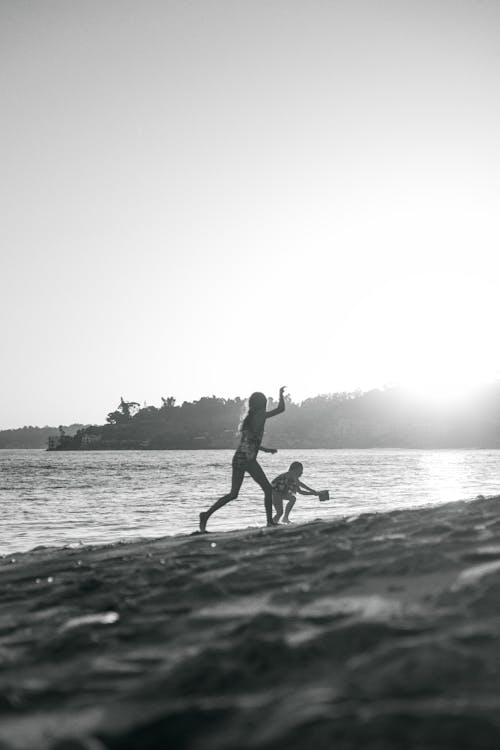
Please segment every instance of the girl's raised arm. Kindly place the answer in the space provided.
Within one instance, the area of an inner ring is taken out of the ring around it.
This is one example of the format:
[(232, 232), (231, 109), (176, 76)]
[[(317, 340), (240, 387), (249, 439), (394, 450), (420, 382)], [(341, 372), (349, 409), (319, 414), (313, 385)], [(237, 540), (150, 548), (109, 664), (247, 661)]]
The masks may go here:
[(284, 391), (287, 386), (281, 386), (279, 393), (279, 399), (278, 406), (274, 409), (270, 411), (266, 412), (266, 419), (273, 417), (285, 411)]

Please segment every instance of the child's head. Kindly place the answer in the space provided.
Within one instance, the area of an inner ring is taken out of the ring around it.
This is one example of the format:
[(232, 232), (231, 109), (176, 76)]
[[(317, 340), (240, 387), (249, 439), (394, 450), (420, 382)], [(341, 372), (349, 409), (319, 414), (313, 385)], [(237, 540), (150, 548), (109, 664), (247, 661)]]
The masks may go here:
[(248, 407), (249, 405), (249, 411), (254, 411), (265, 410), (267, 405), (267, 399), (264, 393), (258, 392), (253, 392), (249, 398)]
[(301, 476), (303, 472), (303, 464), (297, 461), (295, 461), (291, 463), (289, 468), (289, 472), (297, 478)]
[(246, 415), (241, 423), (240, 428), (241, 431), (248, 429), (250, 422), (250, 417), (257, 412), (265, 412), (267, 405), (267, 399), (264, 393), (259, 392), (255, 392), (251, 394), (248, 400), (248, 411)]

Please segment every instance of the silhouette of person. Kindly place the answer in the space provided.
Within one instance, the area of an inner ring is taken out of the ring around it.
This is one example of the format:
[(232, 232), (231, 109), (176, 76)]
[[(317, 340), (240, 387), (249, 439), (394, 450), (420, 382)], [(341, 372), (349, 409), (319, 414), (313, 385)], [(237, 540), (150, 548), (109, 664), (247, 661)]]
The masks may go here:
[(296, 502), (296, 493), (304, 495), (314, 495), (319, 496), (319, 493), (300, 481), (303, 471), (303, 463), (295, 461), (290, 464), (288, 471), (281, 474), (272, 480), (271, 484), (273, 491), (273, 503), (276, 513), (273, 519), (276, 524), (283, 514), (283, 501), (288, 500), (282, 523), (290, 524), (289, 515)]
[(276, 449), (265, 447), (261, 445), (266, 420), (284, 412), (285, 408), (284, 393), (284, 385), (279, 392), (279, 402), (277, 408), (266, 412), (267, 398), (262, 392), (255, 392), (250, 396), (248, 412), (240, 428), (241, 434), (240, 443), (232, 459), (232, 479), (230, 492), (220, 498), (206, 511), (199, 514), (200, 531), (205, 533), (207, 522), (212, 514), (232, 500), (237, 498), (246, 472), (254, 479), (264, 492), (264, 498), (267, 526), (274, 526), (272, 515), (272, 487), (257, 459), (258, 451), (276, 453)]

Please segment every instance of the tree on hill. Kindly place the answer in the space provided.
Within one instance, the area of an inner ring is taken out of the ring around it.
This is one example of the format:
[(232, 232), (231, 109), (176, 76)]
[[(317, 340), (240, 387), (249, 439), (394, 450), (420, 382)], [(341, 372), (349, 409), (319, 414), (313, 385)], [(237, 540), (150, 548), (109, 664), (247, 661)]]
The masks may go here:
[(114, 411), (107, 414), (107, 422), (111, 424), (119, 424), (124, 422), (128, 422), (141, 406), (138, 402), (126, 401), (121, 396), (119, 407)]

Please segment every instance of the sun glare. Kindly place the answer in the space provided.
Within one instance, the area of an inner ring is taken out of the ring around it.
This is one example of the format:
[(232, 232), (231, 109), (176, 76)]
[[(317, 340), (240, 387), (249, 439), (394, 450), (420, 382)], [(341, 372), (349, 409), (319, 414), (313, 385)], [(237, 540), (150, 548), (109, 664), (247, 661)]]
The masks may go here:
[(443, 380), (434, 380), (415, 382), (405, 384), (410, 394), (419, 400), (436, 404), (450, 405), (457, 402), (466, 400), (473, 390), (482, 383), (476, 380), (466, 381), (461, 381), (457, 379), (450, 373), (449, 377)]
[(374, 291), (359, 298), (337, 325), (335, 332), (335, 346), (329, 354), (328, 374), (333, 373), (338, 383), (353, 384), (344, 389), (353, 391), (356, 386), (364, 390), (393, 383), (402, 386), (417, 397), (436, 402), (448, 403), (466, 398), (469, 392), (497, 378), (500, 372), (500, 361), (496, 344), (496, 330), (495, 291), (493, 286), (462, 277), (418, 277), (397, 279), (390, 285), (373, 282)]
[[(401, 351), (407, 361), (404, 381), (414, 393), (436, 402), (449, 402), (465, 399), (471, 390), (491, 380), (495, 375), (494, 311), (489, 309), (488, 297), (484, 291), (464, 282), (452, 288), (429, 286), (423, 291), (418, 305), (413, 304), (410, 297), (410, 315), (403, 314), (400, 319), (401, 337), (407, 340)], [(489, 299), (494, 300), (494, 294)]]

